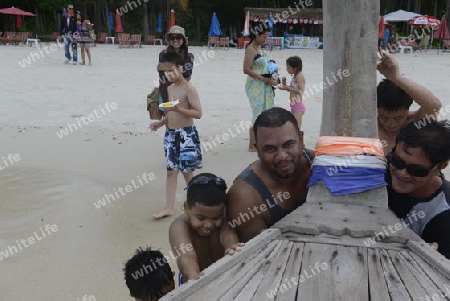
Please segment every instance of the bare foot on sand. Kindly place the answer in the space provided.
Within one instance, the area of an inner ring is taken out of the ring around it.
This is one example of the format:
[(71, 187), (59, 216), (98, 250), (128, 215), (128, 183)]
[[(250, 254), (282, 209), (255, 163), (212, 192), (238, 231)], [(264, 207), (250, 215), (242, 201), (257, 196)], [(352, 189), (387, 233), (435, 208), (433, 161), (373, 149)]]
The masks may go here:
[(153, 214), (154, 219), (161, 219), (172, 215), (175, 214), (175, 209), (168, 209), (166, 208), (164, 209), (158, 213), (157, 214)]

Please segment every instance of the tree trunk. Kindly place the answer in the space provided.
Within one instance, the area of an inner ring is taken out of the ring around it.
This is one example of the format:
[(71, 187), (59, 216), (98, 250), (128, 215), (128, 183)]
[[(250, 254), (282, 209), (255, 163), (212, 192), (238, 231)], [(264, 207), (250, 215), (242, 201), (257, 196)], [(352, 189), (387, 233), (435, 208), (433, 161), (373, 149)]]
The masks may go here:
[[(349, 1), (333, 0), (323, 0), (324, 29), (323, 82), (319, 85), (323, 91), (323, 99), (322, 120), (320, 136), (344, 136), (378, 138), (377, 124), (376, 87), (377, 83), (376, 62), (378, 23), (380, 11), (380, 1), (366, 0), (353, 0)], [(323, 184), (310, 186), (307, 198), (307, 202), (327, 202), (355, 204), (387, 208), (387, 193), (385, 188), (373, 189), (362, 193), (337, 196), (333, 196)], [(304, 93), (315, 93), (310, 87)]]
[(144, 35), (143, 39), (142, 44), (146, 43), (148, 34), (149, 34), (148, 17), (148, 6), (146, 1), (144, 1), (143, 4), (143, 25), (144, 29), (143, 31)]
[(435, 0), (434, 5), (433, 16), (439, 17), (437, 15), (438, 1), (440, 0)]

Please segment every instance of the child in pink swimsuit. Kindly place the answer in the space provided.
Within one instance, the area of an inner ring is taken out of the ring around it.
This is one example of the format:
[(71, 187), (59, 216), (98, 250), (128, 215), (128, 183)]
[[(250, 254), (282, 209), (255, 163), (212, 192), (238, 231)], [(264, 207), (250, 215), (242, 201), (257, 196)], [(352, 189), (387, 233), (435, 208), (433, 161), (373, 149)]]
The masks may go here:
[(297, 56), (291, 56), (286, 61), (286, 68), (287, 72), (293, 76), (291, 82), (289, 86), (283, 86), (278, 89), (291, 92), (289, 97), (290, 101), (291, 112), (295, 117), (298, 123), (300, 129), (301, 129), (302, 119), (303, 114), (307, 110), (303, 102), (303, 93), (305, 89), (305, 79), (302, 73), (302, 60)]

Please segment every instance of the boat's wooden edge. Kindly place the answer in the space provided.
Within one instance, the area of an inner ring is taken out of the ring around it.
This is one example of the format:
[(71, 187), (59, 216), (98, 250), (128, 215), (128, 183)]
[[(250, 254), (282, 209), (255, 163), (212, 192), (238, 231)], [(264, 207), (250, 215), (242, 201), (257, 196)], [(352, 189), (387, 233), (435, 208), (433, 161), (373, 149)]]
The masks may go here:
[(231, 256), (225, 256), (201, 272), (198, 277), (189, 281), (166, 295), (160, 301), (183, 301), (194, 292), (217, 277), (219, 275), (236, 264), (255, 254), (261, 249), (275, 239), (281, 236), (281, 231), (275, 228), (271, 228), (265, 230), (260, 234), (246, 243), (240, 252), (238, 252)]

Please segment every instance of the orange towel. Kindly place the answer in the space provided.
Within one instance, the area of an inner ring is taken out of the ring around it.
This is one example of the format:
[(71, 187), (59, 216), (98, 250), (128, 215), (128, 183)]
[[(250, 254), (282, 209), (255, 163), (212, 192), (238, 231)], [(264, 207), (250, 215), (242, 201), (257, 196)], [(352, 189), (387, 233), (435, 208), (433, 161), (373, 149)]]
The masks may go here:
[(382, 145), (379, 139), (369, 138), (355, 137), (333, 136), (321, 136), (316, 144), (315, 156), (321, 155), (348, 156), (363, 154), (369, 154), (377, 156), (384, 156)]

